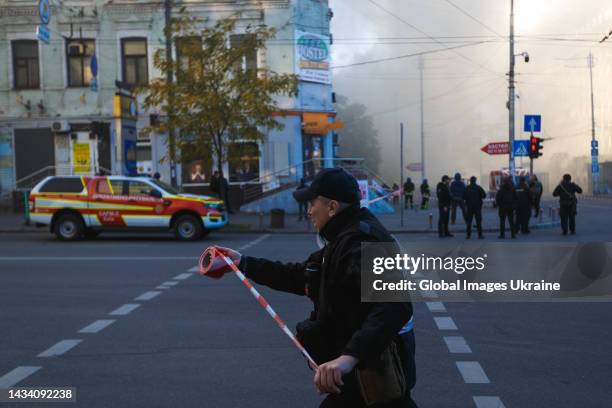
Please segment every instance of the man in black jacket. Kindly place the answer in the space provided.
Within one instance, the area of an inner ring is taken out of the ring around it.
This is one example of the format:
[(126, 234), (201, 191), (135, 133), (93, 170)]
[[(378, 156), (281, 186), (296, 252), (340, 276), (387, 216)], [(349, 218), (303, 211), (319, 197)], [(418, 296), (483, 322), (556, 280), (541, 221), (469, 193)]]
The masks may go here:
[[(320, 392), (329, 394), (322, 403), (320, 407), (341, 407), (360, 408), (365, 406), (355, 374), (354, 367), (363, 367), (377, 360), (393, 341), (399, 352), (408, 388), (404, 396), (379, 407), (416, 407), (410, 396), (410, 389), (415, 385), (416, 373), (414, 358), (414, 335), (412, 329), (412, 307), (410, 303), (361, 303), (361, 242), (395, 242), (391, 236), (371, 212), (359, 207), (360, 195), (357, 181), (342, 168), (323, 169), (315, 178), (309, 187), (295, 191), (293, 196), (299, 201), (309, 201), (309, 215), (326, 244), (324, 248), (314, 253), (303, 263), (283, 263), (242, 255), (230, 249), (219, 248), (238, 264), (241, 271), (255, 282), (282, 291), (308, 296), (315, 306), (310, 318), (298, 325), (298, 336), (319, 365), (313, 380)], [(317, 328), (309, 331), (310, 342), (314, 337), (318, 347), (315, 351), (301, 336), (306, 328)]]
[(450, 234), (448, 225), (449, 223), (449, 213), (451, 202), (451, 196), (449, 188), (449, 184), (450, 180), (449, 176), (444, 175), (440, 183), (438, 183), (436, 190), (438, 202), (439, 214), (438, 229), (439, 237), (451, 237), (454, 235)]
[(514, 240), (516, 236), (514, 221), (514, 212), (517, 205), (517, 196), (512, 179), (509, 175), (503, 181), (496, 195), (496, 203), (499, 209), (500, 231), (499, 239), (505, 239), (505, 220), (507, 219), (510, 226), (511, 236)]
[(517, 209), (515, 229), (518, 233), (519, 229), (522, 234), (530, 234), (529, 226), (529, 222), (531, 215), (531, 208), (533, 204), (532, 195), (527, 184), (525, 177), (520, 177), (518, 187), (516, 190), (517, 196)]
[(464, 199), (464, 195), (466, 187), (459, 172), (454, 175), (454, 179), (450, 185), (451, 201), (451, 223), (454, 225), (456, 221), (456, 212), (458, 206), (461, 210), (461, 215), (464, 221), (467, 221), (466, 216), (466, 208)]
[(484, 189), (476, 183), (477, 180), (475, 176), (470, 177), (470, 183), (465, 189), (463, 197), (467, 206), (466, 229), (467, 227), (467, 239), (471, 239), (472, 225), (473, 220), (475, 217), (478, 233), (478, 238), (483, 239), (484, 237), (482, 231), (482, 212), (483, 200), (486, 196)]
[(576, 230), (575, 219), (577, 212), (577, 200), (576, 193), (582, 194), (582, 189), (577, 185), (571, 181), (571, 174), (565, 174), (561, 183), (557, 186), (553, 192), (553, 196), (559, 197), (560, 207), (559, 215), (560, 215), (562, 230), (562, 235), (567, 235), (568, 229), (568, 220), (569, 222), (569, 229), (571, 234), (574, 235)]

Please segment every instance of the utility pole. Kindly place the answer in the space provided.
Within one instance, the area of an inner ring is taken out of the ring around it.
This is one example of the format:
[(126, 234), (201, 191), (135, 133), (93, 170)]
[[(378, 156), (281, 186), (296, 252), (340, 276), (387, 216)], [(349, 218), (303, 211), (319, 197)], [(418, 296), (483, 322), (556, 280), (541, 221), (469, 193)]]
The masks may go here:
[(404, 130), (403, 123), (400, 123), (400, 185), (400, 189), (401, 193), (399, 202), (400, 204), (400, 224), (403, 229), (404, 225), (404, 219), (405, 195), (403, 191), (404, 176), (403, 172), (404, 168), (404, 153), (403, 155), (404, 149)]
[(421, 144), (421, 165), (422, 169), (421, 171), (422, 175), (422, 179), (426, 179), (425, 160), (425, 144), (424, 121), (424, 103), (423, 84), (423, 80), (424, 60), (422, 55), (419, 55), (419, 62), (420, 84), (420, 110)]
[(599, 175), (598, 152), (598, 145), (597, 141), (595, 137), (595, 126), (594, 103), (593, 80), (593, 57), (591, 52), (589, 52), (588, 61), (589, 70), (590, 76), (590, 85), (591, 107), (591, 121), (592, 127), (591, 132), (592, 136), (591, 145), (591, 150), (592, 166), (591, 170), (592, 180), (593, 194), (599, 194)]
[[(177, 187), (176, 156), (176, 136), (174, 127), (172, 126), (174, 113), (173, 110), (173, 94), (171, 91), (168, 97), (169, 112), (168, 113), (168, 120), (171, 125), (168, 131), (168, 137), (169, 157), (171, 184), (173, 187)], [(171, 27), (172, 9), (172, 0), (164, 0), (165, 24), (165, 52), (166, 60), (170, 62), (172, 61), (172, 31)], [(174, 69), (168, 69), (166, 79), (170, 86), (174, 80)]]
[(515, 165), (514, 150), (515, 128), (515, 82), (514, 78), (515, 74), (515, 63), (514, 40), (514, 0), (510, 0), (511, 9), (510, 14), (510, 31), (509, 42), (510, 40), (509, 49), (510, 64), (509, 77), (509, 98), (508, 102), (509, 116), (509, 171), (513, 181), (515, 178)]

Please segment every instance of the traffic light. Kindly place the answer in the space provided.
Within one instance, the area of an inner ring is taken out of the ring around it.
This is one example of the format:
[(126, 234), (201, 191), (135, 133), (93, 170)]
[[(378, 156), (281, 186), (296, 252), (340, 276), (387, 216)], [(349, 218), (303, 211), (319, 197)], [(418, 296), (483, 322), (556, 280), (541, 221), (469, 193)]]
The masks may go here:
[(541, 156), (542, 156), (541, 150), (543, 149), (542, 142), (543, 144), (543, 139), (532, 136), (530, 138), (530, 143), (529, 156), (531, 159), (535, 159)]

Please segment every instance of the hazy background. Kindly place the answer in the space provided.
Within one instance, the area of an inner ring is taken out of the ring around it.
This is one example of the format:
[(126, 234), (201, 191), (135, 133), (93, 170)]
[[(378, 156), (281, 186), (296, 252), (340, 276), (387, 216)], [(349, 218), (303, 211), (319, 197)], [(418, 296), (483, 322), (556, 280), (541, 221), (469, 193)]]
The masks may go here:
[[(432, 184), (443, 174), (459, 171), (465, 176), (484, 176), (483, 184), (488, 182), (488, 172), (507, 166), (507, 156), (488, 156), (479, 150), (488, 142), (508, 140), (507, 77), (509, 66), (509, 0), (375, 0), (331, 0), (333, 44), (333, 77), (335, 91), (347, 98), (346, 104), (364, 104), (364, 114), (371, 122), (380, 147), (377, 171), (390, 183), (399, 182), (399, 121), (405, 124), (405, 163), (420, 162), (419, 57), (411, 57), (371, 64), (343, 67), (351, 64), (432, 50), (441, 50), (424, 56), (424, 115), (427, 177)], [(609, 160), (612, 152), (612, 38), (603, 44), (598, 43), (612, 28), (612, 2), (599, 0), (517, 0), (515, 7), (516, 53), (527, 51), (532, 59), (526, 64), (521, 57), (517, 57), (516, 139), (529, 138), (522, 130), (522, 115), (540, 113), (543, 117), (543, 137), (555, 138), (544, 143), (544, 156), (535, 161), (535, 172), (550, 172), (551, 183), (557, 181), (566, 170), (572, 172), (577, 180), (586, 184), (587, 165), (590, 161), (591, 126), (589, 76), (587, 58), (590, 50), (594, 56), (594, 72), (596, 133), (600, 146), (600, 162)], [(452, 50), (444, 49), (481, 41), (485, 43)], [(404, 172), (420, 182), (421, 174)], [(465, 16), (458, 7), (475, 18)], [(526, 169), (529, 165), (527, 158), (523, 164)]]

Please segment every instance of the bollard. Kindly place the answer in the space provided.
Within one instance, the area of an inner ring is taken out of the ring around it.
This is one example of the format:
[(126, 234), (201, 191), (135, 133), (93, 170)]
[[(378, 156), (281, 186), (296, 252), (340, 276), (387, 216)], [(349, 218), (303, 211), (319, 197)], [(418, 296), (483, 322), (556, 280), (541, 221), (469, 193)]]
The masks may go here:
[(23, 191), (24, 207), (24, 217), (25, 225), (28, 226), (30, 225), (30, 220), (29, 195), (27, 191)]
[(433, 229), (433, 214), (431, 213), (429, 213), (429, 229)]

